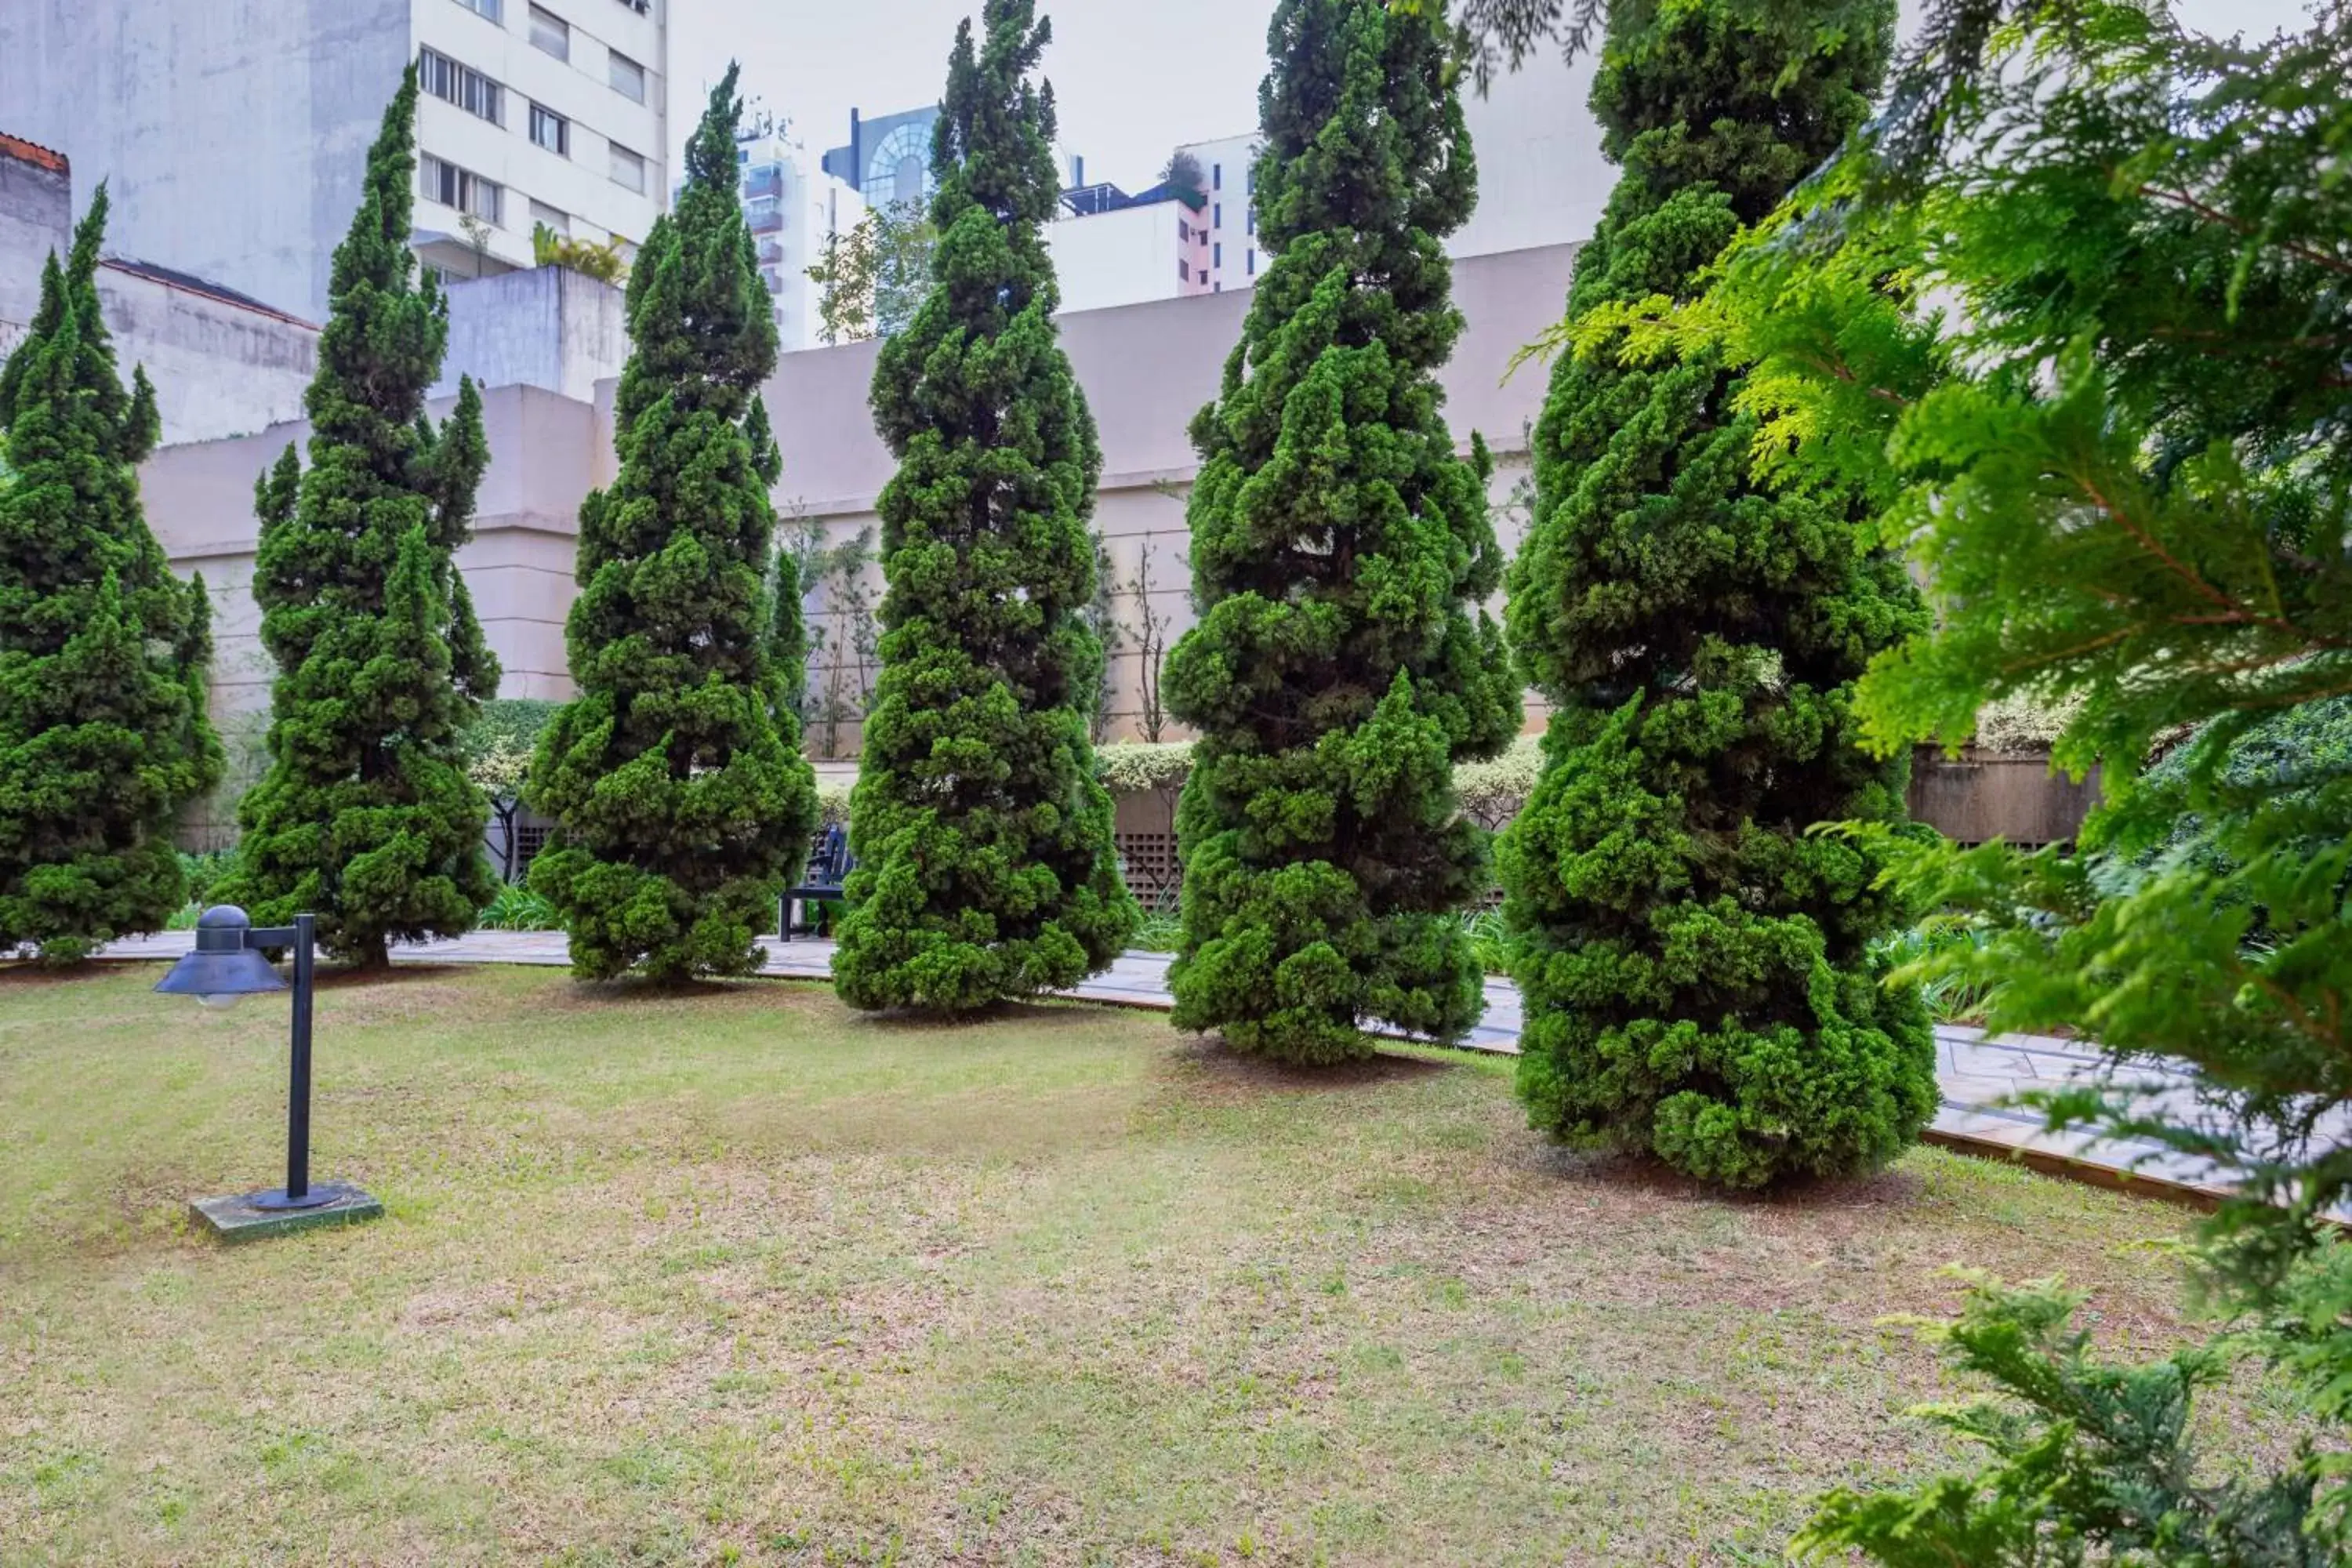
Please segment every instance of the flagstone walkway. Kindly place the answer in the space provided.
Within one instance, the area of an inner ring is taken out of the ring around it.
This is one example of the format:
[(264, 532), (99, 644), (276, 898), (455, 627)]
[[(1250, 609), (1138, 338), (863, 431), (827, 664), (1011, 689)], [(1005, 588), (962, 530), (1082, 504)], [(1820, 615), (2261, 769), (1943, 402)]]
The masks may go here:
[[(2038, 1113), (2008, 1104), (2022, 1089), (2051, 1087), (2094, 1074), (2102, 1063), (2098, 1054), (2076, 1043), (2042, 1037), (1987, 1037), (1979, 1028), (1937, 1026), (1941, 1107), (1928, 1132), (1931, 1141), (1980, 1153), (2022, 1160), (2042, 1169), (2098, 1183), (2203, 1202), (2229, 1189), (2228, 1173), (2209, 1163), (2185, 1159), (2157, 1144), (2048, 1133)], [(563, 932), (478, 931), (459, 939), (402, 946), (394, 951), (394, 962), (418, 963), (503, 963), (561, 966), (570, 962)], [(1115, 1005), (1160, 1009), (1173, 1005), (1167, 983), (1170, 954), (1129, 950), (1111, 968), (1061, 994)], [(1484, 1017), (1461, 1044), (1469, 1049), (1516, 1055), (1523, 1017), (1520, 996), (1511, 981), (1489, 977)], [(804, 937), (787, 942), (763, 937), (765, 975), (829, 981), (834, 942)], [(103, 956), (110, 959), (160, 961), (188, 952), (193, 933), (176, 931), (115, 943)], [(2186, 1076), (2153, 1074), (2144, 1081), (2168, 1097), (2189, 1098)]]

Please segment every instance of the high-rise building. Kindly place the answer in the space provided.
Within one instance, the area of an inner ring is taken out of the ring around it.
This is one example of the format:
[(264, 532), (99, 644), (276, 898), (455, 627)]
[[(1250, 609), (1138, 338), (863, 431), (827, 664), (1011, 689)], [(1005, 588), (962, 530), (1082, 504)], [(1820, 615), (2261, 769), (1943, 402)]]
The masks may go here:
[(806, 275), (808, 267), (822, 258), (828, 237), (848, 235), (867, 208), (856, 190), (841, 178), (812, 167), (803, 145), (771, 115), (752, 116), (738, 134), (736, 152), (742, 205), (755, 242), (760, 276), (773, 301), (781, 351), (792, 352), (818, 342), (818, 289)]
[(821, 171), (843, 181), (860, 195), (869, 207), (924, 201), (936, 192), (939, 181), (930, 162), (933, 128), (940, 112), (936, 104), (866, 120), (854, 108), (851, 113), (849, 143), (824, 152)]
[(575, 238), (643, 240), (667, 192), (667, 0), (9, 0), (0, 7), (0, 98), (14, 130), (71, 158), (80, 193), (105, 178), (113, 203), (109, 246), (125, 255), (155, 257), (309, 320), (325, 319), (331, 258), (358, 205), (366, 153), (405, 64), (421, 68), (415, 247), (427, 262), (460, 278), (531, 265), (533, 226), (542, 224)]
[[(1169, 199), (1165, 185), (1129, 198), (1107, 184), (1065, 192), (1066, 216), (1049, 230), (1066, 309), (1086, 309), (1252, 288), (1269, 262), (1258, 234), (1254, 173), (1263, 137), (1251, 132), (1182, 145), (1175, 153), (1198, 165), (1203, 203), (1197, 210), (1180, 204), (1149, 216), (1139, 207)], [(1464, 106), (1477, 163), (1479, 198), (1470, 220), (1446, 240), (1446, 253), (1456, 258), (1578, 242), (1589, 236), (1615, 182), (1615, 173), (1601, 155), (1599, 129), (1585, 108), (1592, 68), (1589, 58), (1565, 71), (1547, 57), (1496, 79), (1486, 96), (1465, 91)]]
[(1199, 216), (1202, 240), (1200, 262), (1206, 267), (1206, 283), (1191, 292), (1215, 292), (1252, 287), (1265, 257), (1257, 250), (1254, 167), (1263, 139), (1255, 132), (1181, 147), (1178, 154), (1190, 154), (1201, 170), (1207, 204)]

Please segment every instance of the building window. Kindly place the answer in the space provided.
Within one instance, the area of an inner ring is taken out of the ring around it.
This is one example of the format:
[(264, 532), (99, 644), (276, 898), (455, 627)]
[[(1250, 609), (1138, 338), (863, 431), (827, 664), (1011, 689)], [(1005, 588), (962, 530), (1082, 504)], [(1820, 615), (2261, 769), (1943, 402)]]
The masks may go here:
[(495, 24), (502, 24), (502, 0), (457, 0), (457, 4)]
[(569, 26), (564, 20), (534, 5), (529, 9), (530, 35), (532, 45), (560, 59), (569, 60)]
[(419, 169), (423, 195), (493, 225), (500, 224), (503, 190), (499, 184), (429, 154), (420, 157)]
[(870, 205), (913, 203), (926, 198), (938, 188), (929, 170), (929, 132), (913, 121), (896, 126), (869, 158), (859, 189)]
[(1179, 270), (1180, 279), (1191, 281), (1192, 273), (1188, 260), (1179, 258)]
[(1213, 265), (1218, 268), (1222, 268), (1222, 243), (1218, 242), (1213, 246)]
[(483, 74), (427, 48), (420, 51), (419, 81), (423, 89), (492, 123), (502, 124), (502, 87)]
[(1212, 227), (1222, 229), (1222, 203), (1213, 204), (1213, 219)]
[(570, 236), (570, 218), (568, 214), (533, 199), (529, 205), (535, 232), (537, 228), (542, 226), (560, 236)]
[(1248, 275), (1255, 276), (1255, 250), (1252, 248), (1246, 252), (1246, 271)]
[(620, 3), (628, 8), (642, 16), (651, 16), (652, 0), (620, 0)]
[(646, 100), (646, 86), (645, 68), (641, 64), (615, 51), (608, 52), (608, 80), (614, 89), (634, 101), (642, 103)]
[(534, 102), (530, 107), (530, 138), (536, 145), (559, 154), (569, 156), (569, 121), (560, 114)]
[(1213, 189), (1222, 190), (1222, 163), (1213, 163), (1212, 179)]
[(609, 144), (611, 179), (630, 191), (641, 194), (646, 189), (645, 161), (640, 155), (617, 144)]
[(1222, 281), (1218, 281), (1213, 284), (1213, 292), (1218, 293), (1222, 294)]
[(1245, 226), (1245, 232), (1250, 235), (1254, 235), (1255, 231), (1255, 216), (1254, 205), (1246, 213)]

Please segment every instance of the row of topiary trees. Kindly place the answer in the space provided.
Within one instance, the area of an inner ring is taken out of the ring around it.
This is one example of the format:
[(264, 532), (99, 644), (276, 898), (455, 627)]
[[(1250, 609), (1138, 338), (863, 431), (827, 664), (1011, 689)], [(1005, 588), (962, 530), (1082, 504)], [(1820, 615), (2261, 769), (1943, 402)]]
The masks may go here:
[[(1486, 507), (1484, 450), (1462, 459), (1440, 414), (1436, 374), (1459, 331), (1441, 243), (1470, 213), (1475, 176), (1455, 84), (1460, 59), (1433, 7), (1288, 0), (1275, 20), (1257, 185), (1262, 242), (1272, 255), (1218, 400), (1193, 426), (1203, 465), (1190, 506), (1199, 625), (1174, 649), (1166, 675), (1171, 710), (1202, 732), (1178, 820), (1185, 863), (1182, 951), (1171, 973), (1179, 1022), (1297, 1062), (1360, 1054), (1370, 1019), (1449, 1038), (1477, 1018), (1481, 979), (1455, 911), (1481, 885), (1479, 837), (1453, 796), (1451, 763), (1496, 754), (1517, 728), (1523, 682), (1552, 704), (1541, 781), (1498, 847), (1513, 967), (1528, 1009), (1519, 1088), (1539, 1126), (1645, 1148), (1681, 1170), (1734, 1186), (1874, 1164), (1913, 1140), (1937, 1103), (1931, 1037), (1915, 993), (1885, 987), (1865, 948), (1893, 920), (1869, 849), (1806, 830), (1824, 819), (1899, 820), (1904, 771), (1857, 748), (1851, 692), (1868, 660), (1926, 624), (1902, 566), (1865, 537), (1866, 498), (1840, 488), (1769, 489), (1751, 476), (1757, 430), (1721, 358), (1589, 339), (1559, 358), (1535, 437), (1532, 525), (1508, 576), (1509, 650), (1479, 607), (1502, 575)], [(1570, 322), (1607, 306), (1691, 300), (1723, 247), (1766, 215), (1861, 121), (1889, 54), (1894, 6), (1865, 6), (1828, 43), (1727, 3), (1678, 7), (1612, 5), (1591, 103), (1622, 177), (1576, 269)]]
[[(1477, 1019), (1482, 975), (1455, 913), (1485, 883), (1485, 835), (1458, 809), (1453, 766), (1499, 753), (1518, 729), (1523, 683), (1553, 703), (1543, 778), (1499, 855), (1528, 1024), (1521, 1086), (1539, 1123), (1641, 1144), (1691, 1173), (1737, 1185), (1871, 1163), (1908, 1141), (1934, 1105), (1929, 1037), (1916, 999), (1881, 988), (1864, 946), (1887, 921), (1869, 850), (1804, 832), (1819, 819), (1896, 817), (1901, 772), (1854, 747), (1846, 709), (1864, 663), (1921, 624), (1902, 571), (1859, 534), (1860, 497), (1758, 486), (1735, 373), (1702, 353), (1648, 358), (1612, 340), (1559, 359), (1537, 434), (1533, 528), (1509, 575), (1511, 647), (1483, 605), (1503, 584), (1482, 444), (1457, 450), (1436, 379), (1462, 329), (1443, 244), (1475, 203), (1458, 38), (1439, 8), (1373, 0), (1281, 0), (1271, 28), (1254, 195), (1267, 268), (1215, 399), (1192, 426), (1202, 465), (1188, 505), (1199, 619), (1167, 663), (1169, 710), (1200, 733), (1178, 820), (1186, 862), (1176, 1021), (1286, 1060), (1323, 1063), (1362, 1052), (1373, 1020), (1450, 1039)], [(931, 290), (878, 360), (872, 405), (899, 469), (882, 497), (881, 671), (851, 818), (857, 854), (835, 975), (853, 1005), (961, 1012), (1070, 984), (1108, 963), (1135, 928), (1088, 735), (1104, 654), (1085, 616), (1097, 586), (1088, 521), (1101, 454), (1053, 320), (1054, 109), (1034, 0), (991, 0), (957, 35), (935, 139)], [(563, 915), (578, 973), (666, 980), (740, 973), (817, 816), (792, 699), (802, 656), (797, 584), (768, 498), (781, 464), (759, 395), (777, 345), (738, 195), (731, 70), (690, 140), (681, 198), (647, 237), (626, 289), (633, 350), (616, 399), (617, 479), (583, 504), (569, 657), (577, 691), (541, 737), (527, 794), (559, 826), (530, 879)], [(351, 234), (335, 256), (305, 468), (291, 449), (257, 487), (262, 637), (278, 662), (267, 774), (240, 805), (245, 852), (223, 891), (267, 921), (309, 908), (342, 959), (380, 965), (391, 942), (465, 931), (491, 889), (462, 734), (498, 677), (455, 565), (488, 457), (473, 384), (437, 426), (424, 412), (446, 338), (446, 307), (409, 251), (415, 74), (388, 110)], [(1889, 47), (1891, 5), (1823, 46), (1745, 22), (1729, 5), (1613, 7), (1594, 105), (1624, 176), (1578, 268), (1570, 315), (1695, 293), (1706, 267), (1860, 121)], [(153, 562), (98, 572), (95, 544), (68, 568), (96, 610), (43, 658), (92, 660), (108, 596), (143, 592), (150, 742), (183, 758), (112, 831), (146, 902), (91, 917), (0, 913), (0, 941), (54, 952), (161, 919), (170, 814), (219, 768), (198, 701), (203, 609)], [(124, 398), (104, 348), (76, 350), (94, 230), (11, 374), (9, 519), (45, 506), (43, 388), (68, 374), (102, 386), (84, 441), (119, 493), (96, 534), (142, 539), (131, 467), (152, 440), (152, 398)], [(69, 900), (28, 838), (4, 898)]]
[[(1901, 565), (1867, 538), (1868, 498), (1840, 488), (1771, 489), (1751, 476), (1758, 427), (1719, 358), (1600, 342), (1559, 360), (1537, 435), (1533, 526), (1510, 575), (1510, 648), (1482, 606), (1503, 583), (1480, 443), (1458, 453), (1436, 378), (1461, 330), (1443, 244), (1475, 205), (1475, 166), (1459, 95), (1460, 40), (1438, 7), (1356, 0), (1282, 0), (1272, 24), (1253, 203), (1269, 257), (1217, 398), (1192, 425), (1202, 465), (1188, 502), (1197, 621), (1167, 662), (1168, 709), (1199, 733), (1177, 823), (1185, 862), (1175, 1021), (1292, 1062), (1359, 1055), (1373, 1020), (1454, 1038), (1479, 1016), (1482, 976), (1456, 913), (1484, 885), (1484, 838), (1454, 795), (1453, 766), (1499, 753), (1517, 730), (1523, 684), (1553, 704), (1543, 779), (1499, 855), (1528, 1021), (1521, 1088), (1539, 1124), (1643, 1146), (1688, 1173), (1738, 1186), (1875, 1163), (1913, 1139), (1937, 1102), (1928, 1022), (1914, 993), (1885, 987), (1866, 948), (1893, 921), (1864, 841), (1808, 835), (1816, 821), (1900, 819), (1903, 768), (1861, 751), (1848, 710), (1864, 666), (1926, 624)], [(1051, 94), (1029, 82), (1047, 35), (1026, 0), (991, 0), (980, 36), (960, 34), (937, 138), (933, 291), (877, 366), (876, 420), (901, 466), (884, 497), (883, 670), (851, 818), (858, 855), (835, 974), (854, 1005), (961, 1011), (1070, 982), (1108, 962), (1136, 918), (1118, 879), (1087, 725), (1102, 653), (1081, 617), (1095, 584), (1085, 524), (1100, 461), (1084, 403), (1054, 338), (1054, 286), (1039, 232), (1054, 203)], [(1593, 104), (1624, 176), (1579, 266), (1570, 313), (1695, 297), (1716, 255), (1770, 211), (1861, 122), (1891, 48), (1893, 6), (1860, 6), (1828, 41), (1730, 5), (1613, 5)]]

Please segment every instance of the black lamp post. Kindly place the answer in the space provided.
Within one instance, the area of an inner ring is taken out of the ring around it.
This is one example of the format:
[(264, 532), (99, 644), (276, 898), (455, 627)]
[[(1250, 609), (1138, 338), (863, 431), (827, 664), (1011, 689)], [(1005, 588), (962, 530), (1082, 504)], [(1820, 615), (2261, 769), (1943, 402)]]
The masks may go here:
[(256, 929), (243, 909), (223, 904), (205, 910), (198, 919), (194, 951), (178, 960), (154, 989), (164, 994), (194, 995), (205, 1008), (227, 1008), (246, 995), (287, 990), (287, 984), (265, 958), (262, 949), (283, 946), (293, 950), (292, 1005), (287, 1177), (283, 1187), (239, 1196), (197, 1200), (194, 1206), (198, 1215), (228, 1239), (278, 1233), (317, 1223), (343, 1223), (380, 1215), (382, 1205), (358, 1187), (340, 1183), (311, 1184), (309, 1175), (310, 1114), (316, 921), (311, 914), (298, 914), (290, 926)]

